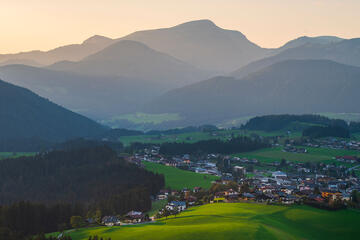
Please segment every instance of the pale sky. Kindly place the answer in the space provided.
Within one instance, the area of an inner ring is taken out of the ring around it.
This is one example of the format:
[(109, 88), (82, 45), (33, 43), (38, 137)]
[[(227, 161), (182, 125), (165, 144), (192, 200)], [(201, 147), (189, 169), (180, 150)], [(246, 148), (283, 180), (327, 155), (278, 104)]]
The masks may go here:
[(63, 45), (74, 43), (80, 43), (87, 38), (96, 34), (115, 38), (120, 37), (139, 30), (169, 27), (188, 21), (202, 19), (210, 19), (222, 28), (237, 30), (246, 35), (248, 39), (263, 47), (278, 47), (290, 40), (300, 36), (334, 35), (345, 38), (360, 37), (360, 0), (0, 0), (0, 53), (9, 53), (39, 49), (48, 50)]

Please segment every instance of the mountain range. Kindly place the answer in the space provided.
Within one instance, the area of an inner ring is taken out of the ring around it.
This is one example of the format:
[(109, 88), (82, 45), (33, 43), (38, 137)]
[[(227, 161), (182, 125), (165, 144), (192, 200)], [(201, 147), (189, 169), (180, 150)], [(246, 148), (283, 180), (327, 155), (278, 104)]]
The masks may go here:
[(199, 20), (185, 23), (169, 28), (139, 31), (120, 38), (113, 39), (96, 35), (79, 44), (68, 45), (44, 52), (38, 51), (0, 55), (0, 77), (7, 82), (29, 89), (35, 93), (71, 110), (97, 120), (111, 119), (120, 115), (141, 112), (154, 113), (177, 113), (187, 125), (196, 124), (213, 123), (226, 119), (244, 116), (280, 113), (305, 113), (333, 111), (338, 112), (358, 112), (355, 104), (350, 102), (351, 97), (356, 98), (353, 91), (357, 87), (357, 72), (360, 65), (360, 39), (343, 39), (335, 36), (299, 37), (275, 49), (262, 48), (248, 40), (245, 35), (238, 31), (222, 29), (209, 20)]
[(72, 61), (78, 61), (85, 57), (89, 55), (97, 52), (111, 44), (115, 40), (105, 37), (96, 35), (86, 40), (80, 44), (74, 44), (63, 46), (47, 51), (41, 51), (37, 50), (28, 52), (24, 52), (13, 54), (0, 54), (0, 65), (6, 65), (10, 63), (15, 64), (23, 64), (25, 63), (32, 66), (43, 66), (52, 64), (56, 62), (65, 60)]
[(206, 79), (209, 75), (198, 69), (169, 55), (157, 51), (150, 48), (142, 43), (128, 40), (121, 40), (92, 55), (89, 56), (78, 62), (59, 62), (48, 67), (48, 69), (64, 71), (96, 76), (121, 76), (130, 78), (143, 79), (153, 83), (160, 84), (166, 89), (182, 86), (193, 83), (199, 80)]
[(173, 90), (156, 99), (145, 108), (152, 113), (171, 112), (179, 113), (183, 116), (196, 122), (202, 122), (206, 121), (215, 122), (230, 118), (268, 114), (297, 113), (332, 112), (359, 112), (356, 102), (360, 101), (360, 96), (357, 92), (360, 88), (360, 68), (342, 64), (327, 60), (287, 60), (270, 66), (241, 79), (237, 79), (233, 77), (217, 77), (178, 89)]
[(92, 76), (68, 72), (58, 71), (21, 65), (0, 66), (0, 77), (10, 83), (30, 89), (37, 94), (65, 107), (74, 111), (95, 119), (99, 120), (126, 113), (137, 111), (144, 103), (165, 92), (161, 89), (159, 85), (144, 80), (112, 76)]
[[(285, 47), (285, 50), (281, 51), (277, 54), (273, 56), (262, 59), (251, 63), (231, 73), (231, 75), (237, 78), (243, 77), (249, 74), (260, 70), (271, 65), (285, 60), (296, 59), (323, 59), (330, 60), (349, 65), (360, 66), (360, 38), (353, 39), (347, 40), (342, 40), (336, 39), (327, 43), (316, 41), (308, 41), (312, 39), (307, 38), (307, 41), (299, 39), (298, 40), (304, 44), (297, 47)], [(297, 45), (294, 41), (291, 45)]]

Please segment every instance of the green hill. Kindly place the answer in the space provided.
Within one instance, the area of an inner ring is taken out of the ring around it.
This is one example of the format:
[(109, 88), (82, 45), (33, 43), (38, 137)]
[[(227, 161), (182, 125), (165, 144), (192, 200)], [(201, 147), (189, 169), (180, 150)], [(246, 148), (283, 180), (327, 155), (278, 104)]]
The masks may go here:
[(165, 219), (152, 224), (112, 227), (104, 227), (81, 229), (70, 233), (74, 240), (87, 240), (89, 235), (95, 235), (118, 240), (140, 239), (144, 240), (151, 239), (163, 240), (167, 239), (178, 240), (188, 239), (195, 240), (209, 240), (214, 239), (219, 240), (242, 239), (287, 239), (356, 239), (360, 232), (358, 225), (360, 218), (360, 212), (351, 210), (331, 211), (321, 210), (303, 206), (291, 207), (263, 205), (259, 204), (235, 203), (231, 204), (225, 203), (223, 204), (211, 204), (193, 208), (179, 215), (175, 218)]

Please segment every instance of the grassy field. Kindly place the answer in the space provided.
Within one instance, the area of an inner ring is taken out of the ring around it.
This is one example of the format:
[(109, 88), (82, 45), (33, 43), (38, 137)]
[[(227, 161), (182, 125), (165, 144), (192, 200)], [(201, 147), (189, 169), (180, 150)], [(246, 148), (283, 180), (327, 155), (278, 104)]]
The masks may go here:
[(342, 150), (327, 149), (321, 148), (316, 148), (306, 147), (309, 153), (295, 153), (283, 152), (281, 147), (276, 148), (270, 148), (262, 149), (257, 151), (246, 153), (236, 154), (234, 155), (240, 157), (255, 158), (259, 160), (259, 161), (268, 162), (281, 161), (281, 159), (285, 159), (289, 161), (302, 162), (332, 162), (336, 160), (332, 159), (337, 156), (350, 155), (355, 155), (360, 156), (360, 151)]
[(151, 217), (153, 216), (166, 206), (167, 202), (168, 202), (167, 199), (163, 199), (165, 200), (161, 200), (153, 201), (152, 203), (152, 207), (150, 211), (146, 213)]
[(10, 152), (0, 152), (0, 160), (8, 158), (15, 158), (23, 156), (33, 156), (37, 153), (27, 152), (14, 152), (16, 153)]
[(87, 240), (89, 235), (97, 235), (106, 238), (110, 237), (117, 240), (134, 240), (132, 239), (153, 240), (181, 240), (185, 239), (198, 240), (226, 240), (245, 239), (249, 240), (254, 239), (264, 240), (269, 239), (284, 239), (288, 240), (295, 239), (340, 239), (344, 240), (349, 239), (357, 239), (360, 233), (359, 223), (360, 219), (360, 212), (351, 210), (331, 211), (321, 210), (304, 206), (288, 207), (241, 203), (221, 203), (205, 205), (189, 209), (175, 218), (164, 219), (152, 224), (112, 227), (101, 227), (84, 229), (80, 229), (69, 233), (74, 240)]
[(164, 122), (171, 121), (181, 120), (180, 116), (177, 114), (170, 113), (156, 114), (150, 114), (138, 112), (137, 113), (131, 114), (126, 114), (119, 116), (114, 117), (110, 119), (102, 121), (102, 123), (112, 127), (119, 127), (118, 124), (119, 121), (126, 120), (132, 123), (141, 125), (142, 124), (153, 124), (155, 125), (160, 124)]
[[(220, 139), (225, 140), (232, 136), (239, 136), (241, 135), (246, 136), (250, 136), (254, 134), (261, 136), (282, 136), (280, 135), (286, 136), (288, 132), (284, 131), (280, 131), (268, 132), (261, 131), (227, 130), (216, 131), (211, 133), (207, 132), (195, 132), (179, 134), (167, 135), (148, 135), (128, 136), (124, 136), (118, 139), (127, 146), (134, 142), (149, 143), (153, 143), (158, 144), (166, 142), (185, 142), (192, 143), (204, 140), (216, 139)], [(299, 132), (291, 133), (290, 137), (297, 137), (302, 134)]]
[(125, 136), (118, 139), (124, 144), (129, 145), (134, 142), (149, 143), (153, 143), (158, 144), (166, 142), (187, 142), (191, 143), (203, 140), (216, 139), (225, 139), (225, 137), (227, 137), (231, 135), (232, 134), (227, 132), (223, 131), (225, 132), (218, 132), (217, 135), (212, 135), (211, 133), (205, 132), (195, 132), (187, 133), (172, 135), (165, 135), (161, 136), (157, 135), (147, 135), (129, 136)]
[(170, 187), (171, 189), (180, 190), (184, 188), (188, 188), (191, 189), (195, 187), (209, 188), (211, 186), (211, 182), (219, 178), (218, 177), (210, 175), (194, 173), (194, 172), (182, 170), (177, 168), (167, 166), (155, 163), (149, 162), (144, 161), (145, 168), (150, 171), (162, 174), (164, 174), (166, 187)]

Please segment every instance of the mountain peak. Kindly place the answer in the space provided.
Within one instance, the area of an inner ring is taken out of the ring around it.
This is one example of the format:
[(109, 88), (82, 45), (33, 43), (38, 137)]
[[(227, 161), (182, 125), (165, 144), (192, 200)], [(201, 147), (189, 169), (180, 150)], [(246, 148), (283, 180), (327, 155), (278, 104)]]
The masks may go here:
[(83, 44), (99, 44), (108, 42), (112, 41), (112, 39), (104, 36), (99, 35), (95, 35), (89, 38), (84, 41), (83, 40)]
[(202, 28), (207, 27), (214, 28), (218, 28), (215, 23), (210, 20), (206, 19), (202, 19), (200, 20), (196, 20), (184, 23), (176, 26), (177, 27), (189, 27)]

